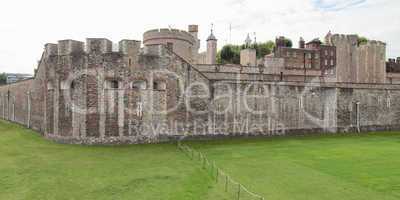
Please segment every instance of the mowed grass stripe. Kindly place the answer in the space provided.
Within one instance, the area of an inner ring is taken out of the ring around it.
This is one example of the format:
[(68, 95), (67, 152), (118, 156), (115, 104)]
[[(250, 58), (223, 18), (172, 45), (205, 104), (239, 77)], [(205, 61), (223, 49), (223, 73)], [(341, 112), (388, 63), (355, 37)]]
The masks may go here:
[(189, 143), (195, 148), (207, 154), (210, 159), (215, 160), (220, 167), (252, 190), (270, 199), (292, 199), (296, 200), (317, 199), (400, 199), (400, 159), (400, 137), (398, 133), (371, 133), (363, 135), (345, 135), (298, 137), (259, 139), (241, 139), (214, 141), (203, 143), (195, 142)]
[(58, 144), (47, 140), (32, 131), (11, 123), (0, 121), (0, 199), (12, 200), (18, 199), (112, 199), (157, 200), (185, 200), (189, 199), (198, 200), (208, 199), (213, 200), (226, 199), (223, 192), (215, 187), (214, 181), (200, 168), (184, 155), (172, 144), (113, 146), (87, 146)]

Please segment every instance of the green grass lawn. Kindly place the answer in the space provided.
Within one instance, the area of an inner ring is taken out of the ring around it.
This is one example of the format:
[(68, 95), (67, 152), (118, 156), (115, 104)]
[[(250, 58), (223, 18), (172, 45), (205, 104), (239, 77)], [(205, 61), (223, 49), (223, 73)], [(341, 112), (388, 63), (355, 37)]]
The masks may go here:
[(225, 194), (216, 188), (213, 181), (207, 173), (198, 167), (172, 144), (150, 145), (136, 145), (115, 147), (100, 147), (57, 144), (46, 140), (32, 131), (0, 120), (0, 200), (8, 200), (25, 199), (29, 200), (62, 199), (70, 199), (83, 200), (94, 199), (98, 200), (102, 199), (163, 200), (202, 200), (207, 199), (214, 200), (225, 199)]
[[(116, 146), (88, 146), (56, 144), (41, 137), (36, 132), (0, 120), (0, 200), (30, 199), (97, 199), (169, 200), (219, 200), (228, 199), (228, 195), (215, 182), (196, 162), (192, 161), (172, 144)], [(261, 194), (268, 200), (335, 200), (339, 199), (362, 200), (370, 199), (385, 200), (400, 199), (400, 133), (373, 133), (362, 135), (290, 137), (285, 138), (225, 140), (205, 142), (186, 142), (192, 147), (204, 153), (221, 168), (252, 191)]]
[(193, 148), (206, 154), (209, 159), (216, 161), (217, 165), (251, 190), (262, 195), (268, 200), (336, 200), (340, 199), (353, 200), (389, 200), (400, 199), (400, 133), (372, 133), (363, 135), (329, 136), (318, 136), (260, 139), (234, 140), (203, 142), (193, 142), (189, 143)]

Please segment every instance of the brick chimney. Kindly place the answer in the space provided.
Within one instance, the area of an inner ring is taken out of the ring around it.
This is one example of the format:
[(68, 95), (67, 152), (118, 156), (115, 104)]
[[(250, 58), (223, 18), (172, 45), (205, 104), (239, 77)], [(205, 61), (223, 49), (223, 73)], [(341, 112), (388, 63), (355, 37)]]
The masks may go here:
[(304, 49), (305, 47), (305, 41), (301, 36), (299, 42), (299, 47), (300, 49)]
[(276, 47), (285, 47), (286, 46), (285, 42), (285, 38), (283, 36), (279, 36), (281, 37), (276, 38)]

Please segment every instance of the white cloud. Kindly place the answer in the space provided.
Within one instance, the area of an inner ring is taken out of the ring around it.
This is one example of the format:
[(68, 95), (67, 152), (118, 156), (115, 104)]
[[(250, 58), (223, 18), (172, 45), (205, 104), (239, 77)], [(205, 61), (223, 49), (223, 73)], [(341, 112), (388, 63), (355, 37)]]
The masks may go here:
[(362, 5), (366, 3), (368, 1), (366, 0), (313, 0), (314, 5), (318, 8), (323, 10), (330, 11), (336, 11), (350, 8), (356, 6)]
[(187, 25), (192, 23), (200, 25), (200, 36), (203, 42), (208, 35), (211, 23), (215, 23), (215, 31), (221, 46), (230, 40), (229, 24), (232, 24), (231, 43), (242, 43), (248, 33), (257, 32), (257, 41), (273, 40), (276, 36), (283, 35), (291, 37), (295, 44), (300, 36), (308, 40), (323, 36), (330, 30), (336, 33), (358, 33), (373, 39), (383, 40), (388, 43), (388, 56), (400, 56), (400, 39), (398, 35), (400, 31), (400, 1), (394, 0), (367, 0), (361, 3), (356, 3), (361, 0), (266, 0), (262, 1), (252, 0), (188, 0), (184, 1), (178, 0), (161, 1), (157, 0), (136, 1), (126, 0), (103, 1), (99, 0), (87, 1), (71, 0), (67, 1), (51, 0), (30, 1), (16, 0), (4, 2), (0, 8), (0, 71), (15, 72), (28, 72), (32, 73), (43, 50), (44, 44), (67, 38), (82, 40), (88, 37), (106, 37), (116, 42), (125, 38), (142, 40), (142, 33), (148, 29), (171, 26), (175, 28), (186, 29)]

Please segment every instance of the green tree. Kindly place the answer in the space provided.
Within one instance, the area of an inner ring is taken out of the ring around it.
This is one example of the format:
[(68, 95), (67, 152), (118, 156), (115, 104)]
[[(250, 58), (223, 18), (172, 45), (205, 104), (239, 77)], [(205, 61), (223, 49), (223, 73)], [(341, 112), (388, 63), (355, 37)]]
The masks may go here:
[(360, 45), (367, 44), (369, 40), (365, 37), (361, 36), (358, 36), (358, 45)]
[[(222, 64), (240, 64), (240, 51), (246, 48), (246, 47), (245, 43), (241, 45), (225, 45), (217, 54), (217, 63)], [(250, 47), (256, 50), (257, 58), (262, 58), (266, 55), (270, 54), (273, 50), (276, 44), (272, 41), (266, 41), (268, 42), (252, 44)]]
[(253, 48), (256, 49), (257, 54), (257, 58), (263, 58), (264, 56), (269, 54), (272, 53), (273, 50), (275, 46), (275, 43), (272, 41), (266, 41), (268, 42), (255, 44), (254, 43)]
[(0, 85), (6, 84), (7, 78), (6, 74), (5, 73), (1, 73), (3, 74), (0, 74)]
[(240, 62), (240, 51), (242, 48), (241, 46), (235, 45), (225, 45), (220, 52), (221, 65), (222, 64), (228, 63), (235, 64), (239, 64)]
[(221, 51), (220, 49), (217, 53), (217, 57), (216, 60), (217, 64), (224, 64), (221, 57)]
[(288, 47), (292, 47), (293, 45), (293, 43), (291, 39), (287, 38), (285, 38), (285, 46)]

